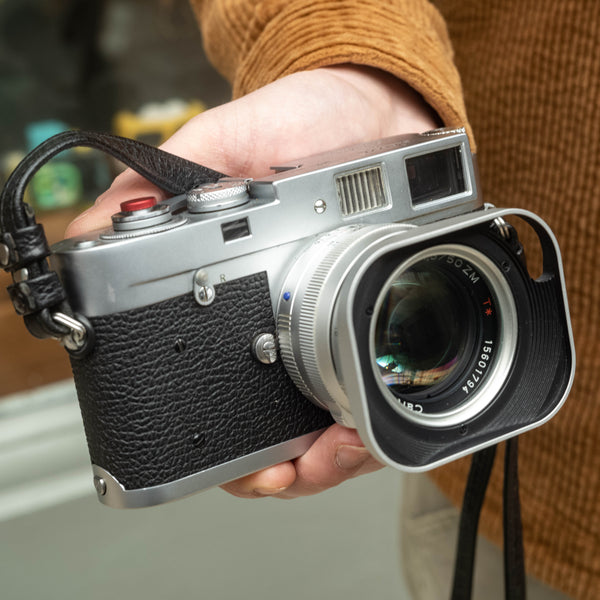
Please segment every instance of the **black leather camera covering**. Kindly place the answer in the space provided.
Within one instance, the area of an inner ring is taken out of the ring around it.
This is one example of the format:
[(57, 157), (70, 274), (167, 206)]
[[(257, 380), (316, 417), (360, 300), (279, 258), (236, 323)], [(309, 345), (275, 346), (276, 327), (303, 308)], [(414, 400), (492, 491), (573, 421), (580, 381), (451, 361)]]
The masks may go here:
[(92, 462), (110, 472), (128, 490), (167, 483), (325, 427), (333, 423), (331, 415), (311, 403), (294, 386), (280, 360), (271, 366), (260, 363), (251, 355), (251, 343), (256, 333), (276, 333), (266, 273), (259, 273), (215, 286), (216, 298), (210, 306), (199, 306), (191, 293), (142, 308), (91, 319), (96, 335), (95, 349), (82, 359), (71, 359)]

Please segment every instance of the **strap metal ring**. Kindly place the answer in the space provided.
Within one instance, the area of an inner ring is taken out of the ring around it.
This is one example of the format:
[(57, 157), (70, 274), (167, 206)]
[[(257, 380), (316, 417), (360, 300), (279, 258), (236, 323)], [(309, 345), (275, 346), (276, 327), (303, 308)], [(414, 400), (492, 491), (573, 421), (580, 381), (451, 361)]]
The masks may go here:
[(51, 315), (53, 320), (57, 323), (66, 327), (69, 329), (69, 333), (61, 338), (60, 340), (64, 347), (71, 351), (75, 351), (80, 349), (85, 345), (87, 333), (86, 327), (82, 323), (70, 316), (60, 312), (56, 312)]

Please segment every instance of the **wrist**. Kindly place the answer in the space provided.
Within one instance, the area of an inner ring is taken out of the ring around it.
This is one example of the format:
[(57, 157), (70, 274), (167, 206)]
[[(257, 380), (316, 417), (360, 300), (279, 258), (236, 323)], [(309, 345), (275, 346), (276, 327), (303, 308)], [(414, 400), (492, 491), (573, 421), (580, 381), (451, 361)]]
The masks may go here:
[(344, 82), (359, 94), (371, 109), (374, 120), (379, 128), (381, 137), (405, 133), (422, 132), (442, 126), (443, 122), (437, 114), (420, 94), (400, 79), (382, 70), (372, 67), (348, 64), (342, 64), (319, 69)]

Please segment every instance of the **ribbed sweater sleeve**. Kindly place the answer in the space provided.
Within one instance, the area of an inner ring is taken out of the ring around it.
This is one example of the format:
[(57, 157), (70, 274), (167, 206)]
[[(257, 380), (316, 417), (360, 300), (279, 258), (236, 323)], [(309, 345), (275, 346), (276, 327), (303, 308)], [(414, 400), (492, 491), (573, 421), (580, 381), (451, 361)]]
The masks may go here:
[(202, 29), (206, 52), (210, 60), (232, 84), (234, 97), (238, 97), (294, 72), (345, 63), (376, 67), (395, 75), (420, 93), (447, 126), (465, 126), (467, 121), (459, 75), (454, 65), (452, 49), (444, 21), (429, 1), (422, 0), (191, 0)]

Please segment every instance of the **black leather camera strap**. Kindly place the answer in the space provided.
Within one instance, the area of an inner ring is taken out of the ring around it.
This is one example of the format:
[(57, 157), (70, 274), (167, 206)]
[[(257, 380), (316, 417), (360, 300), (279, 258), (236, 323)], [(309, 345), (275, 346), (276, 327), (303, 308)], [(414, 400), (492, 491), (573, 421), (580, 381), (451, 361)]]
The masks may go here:
[(506, 598), (510, 596), (511, 600), (526, 600), (526, 577), (519, 489), (518, 466), (518, 438), (514, 437), (507, 441), (505, 451), (503, 503), (504, 535), (504, 546), (505, 584)]
[[(460, 520), (451, 600), (470, 600), (472, 596), (473, 578), (478, 525), (481, 510), (496, 454), (496, 446), (492, 446), (473, 455), (471, 466), (465, 490)], [(518, 473), (518, 438), (514, 437), (506, 441), (503, 498), (504, 559), (505, 599), (510, 600), (526, 600), (526, 586)]]
[[(214, 182), (225, 175), (138, 141), (101, 133), (76, 130), (59, 134), (46, 140), (25, 157), (9, 177), (0, 195), (0, 266), (13, 274), (14, 283), (8, 288), (16, 312), (24, 317), (27, 328), (36, 337), (63, 337), (69, 334), (69, 325), (65, 325), (73, 315), (60, 280), (50, 269), (46, 259), (50, 251), (42, 226), (36, 223), (32, 208), (24, 202), (25, 189), (33, 176), (48, 161), (61, 152), (74, 147), (85, 147), (97, 149), (119, 160), (165, 192), (173, 195), (183, 193), (203, 183)], [(61, 320), (55, 319), (56, 313), (66, 317)]]

